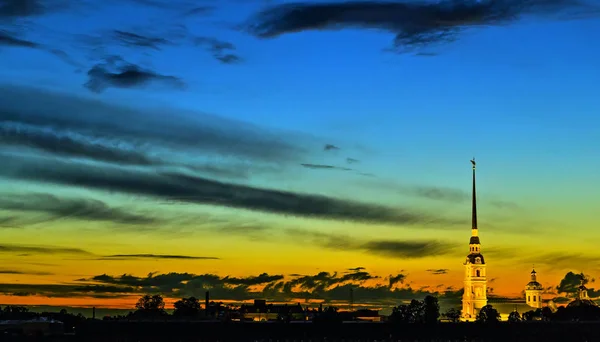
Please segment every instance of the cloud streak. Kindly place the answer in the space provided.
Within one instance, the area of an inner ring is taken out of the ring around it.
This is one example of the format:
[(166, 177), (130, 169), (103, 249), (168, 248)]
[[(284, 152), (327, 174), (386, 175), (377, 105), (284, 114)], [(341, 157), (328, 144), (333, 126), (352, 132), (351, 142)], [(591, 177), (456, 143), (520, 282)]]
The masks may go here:
[(125, 224), (144, 224), (144, 225), (157, 223), (157, 219), (144, 215), (134, 214), (129, 211), (111, 207), (101, 201), (88, 198), (78, 198), (60, 197), (48, 194), (38, 193), (31, 193), (27, 194), (4, 194), (0, 200), (0, 209), (12, 212), (20, 212), (29, 213), (34, 212), (47, 215), (45, 218), (29, 218), (30, 222), (40, 223), (60, 219), (76, 219), (92, 221), (101, 221)]
[(396, 48), (411, 49), (430, 45), (434, 43), (455, 41), (462, 31), (468, 28), (506, 24), (520, 19), (526, 15), (555, 16), (560, 13), (576, 11), (582, 13), (590, 10), (589, 6), (577, 0), (524, 0), (472, 1), (462, 2), (447, 0), (448, 1), (432, 2), (367, 1), (326, 2), (314, 3), (304, 2), (290, 3), (272, 6), (260, 12), (252, 18), (246, 26), (247, 31), (261, 38), (270, 38), (299, 31), (350, 28), (380, 29), (395, 33), (394, 44)]
[(317, 164), (303, 163), (300, 165), (306, 168), (320, 170), (337, 170), (346, 171), (350, 171), (353, 169), (343, 167), (333, 166), (334, 165)]
[(71, 248), (51, 246), (34, 246), (22, 245), (6, 244), (2, 244), (0, 247), (0, 253), (20, 253), (43, 254), (51, 255), (54, 254), (64, 254), (87, 255), (91, 255), (91, 253), (87, 251), (77, 248)]
[[(168, 111), (137, 110), (78, 97), (13, 86), (0, 86), (0, 109), (3, 113), (0, 123), (3, 128), (0, 132), (14, 131), (10, 134), (32, 135), (50, 133), (62, 138), (72, 138), (78, 143), (83, 143), (103, 149), (107, 147), (117, 147), (128, 152), (135, 151), (148, 153), (150, 146), (155, 153), (162, 152), (167, 156), (186, 154), (200, 154), (225, 158), (233, 157), (271, 163), (284, 162), (300, 157), (304, 152), (293, 139), (285, 140), (272, 132), (266, 131), (252, 125), (201, 113), (188, 113), (175, 109)], [(129, 154), (126, 158), (131, 161), (137, 158)], [(14, 129), (31, 129), (15, 133)], [(23, 141), (24, 137), (14, 138)], [(127, 124), (136, 121), (136, 125)], [(58, 141), (54, 145), (62, 146)]]
[(450, 254), (462, 246), (452, 243), (444, 242), (433, 240), (365, 240), (342, 235), (296, 229), (288, 229), (283, 232), (295, 240), (304, 239), (312, 244), (318, 245), (324, 248), (346, 251), (350, 250), (364, 252), (368, 254), (401, 259), (423, 258), (427, 257)]
[(217, 260), (221, 259), (216, 257), (200, 256), (176, 255), (147, 254), (116, 254), (114, 255), (110, 255), (102, 257), (101, 260), (118, 260), (141, 259), (161, 259), (184, 260)]
[[(196, 176), (170, 172), (147, 172), (114, 167), (92, 167), (86, 163), (68, 162), (6, 153), (2, 155), (3, 160), (9, 164), (12, 168), (0, 170), (0, 175), (10, 178), (68, 186), (74, 186), (107, 191), (115, 191), (128, 194), (147, 196), (169, 201), (213, 205), (303, 217), (308, 217), (321, 219), (407, 225), (414, 224), (449, 224), (449, 220), (433, 215), (423, 214), (400, 208), (392, 208), (380, 205), (363, 203), (323, 196), (264, 189), (248, 186), (222, 182)], [(48, 163), (52, 163), (52, 168), (47, 167)]]

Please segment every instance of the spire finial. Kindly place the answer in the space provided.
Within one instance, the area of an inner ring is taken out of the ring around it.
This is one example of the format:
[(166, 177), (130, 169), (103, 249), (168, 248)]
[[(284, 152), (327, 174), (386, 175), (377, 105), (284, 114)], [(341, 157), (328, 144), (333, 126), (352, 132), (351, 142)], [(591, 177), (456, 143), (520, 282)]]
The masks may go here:
[(474, 156), (471, 161), (473, 170), (473, 176), (472, 201), (472, 229), (477, 229), (477, 218), (476, 197), (476, 179), (475, 174), (476, 164)]

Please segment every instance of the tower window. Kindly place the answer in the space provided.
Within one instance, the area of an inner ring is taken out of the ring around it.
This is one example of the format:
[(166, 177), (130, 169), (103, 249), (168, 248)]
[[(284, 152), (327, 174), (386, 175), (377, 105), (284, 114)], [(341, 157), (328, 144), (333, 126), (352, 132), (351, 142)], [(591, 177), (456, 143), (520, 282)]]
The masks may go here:
[(528, 301), (531, 301), (531, 297), (529, 295), (528, 297)]
[(533, 299), (533, 301), (536, 302), (536, 297), (534, 294)]
[(477, 270), (476, 272), (476, 276), (479, 277), (480, 277), (480, 270)]

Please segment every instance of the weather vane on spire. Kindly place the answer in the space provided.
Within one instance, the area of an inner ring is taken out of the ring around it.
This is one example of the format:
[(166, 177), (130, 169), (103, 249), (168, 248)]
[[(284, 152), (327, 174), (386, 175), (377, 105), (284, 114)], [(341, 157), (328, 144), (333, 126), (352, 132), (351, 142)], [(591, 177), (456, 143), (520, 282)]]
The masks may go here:
[(474, 156), (472, 160), (469, 161), (472, 163), (473, 169), (475, 169), (476, 165), (475, 159)]

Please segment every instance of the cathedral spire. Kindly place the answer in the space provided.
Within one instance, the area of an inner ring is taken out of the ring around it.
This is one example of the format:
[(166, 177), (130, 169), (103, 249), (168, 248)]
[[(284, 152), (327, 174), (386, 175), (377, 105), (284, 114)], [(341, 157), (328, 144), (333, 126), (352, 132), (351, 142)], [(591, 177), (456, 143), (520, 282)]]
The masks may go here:
[(476, 177), (475, 173), (476, 167), (475, 157), (471, 160), (473, 172), (472, 179), (473, 184), (472, 185), (472, 228), (473, 230), (477, 229), (477, 217), (476, 196)]

